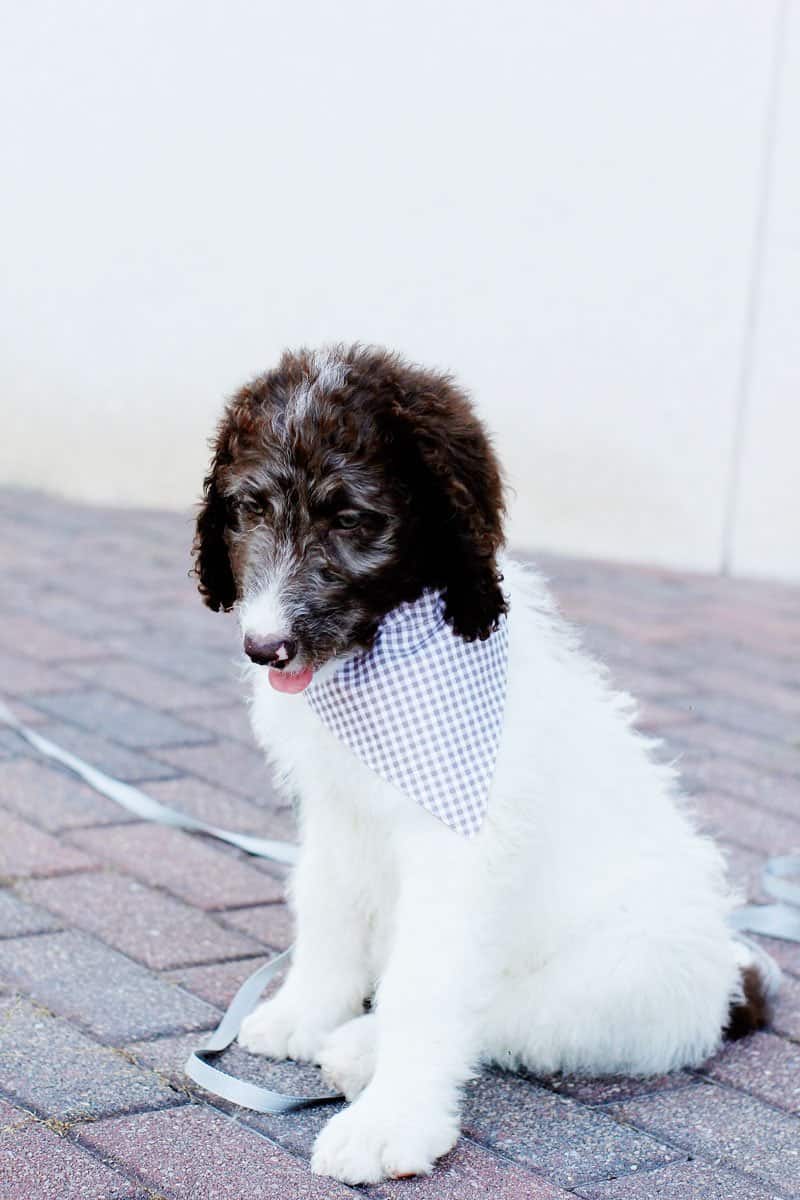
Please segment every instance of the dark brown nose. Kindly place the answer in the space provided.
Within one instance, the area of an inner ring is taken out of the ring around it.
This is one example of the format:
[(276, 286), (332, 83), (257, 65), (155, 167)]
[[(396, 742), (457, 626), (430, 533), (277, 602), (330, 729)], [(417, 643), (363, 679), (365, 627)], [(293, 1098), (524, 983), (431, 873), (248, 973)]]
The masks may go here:
[(295, 658), (297, 651), (297, 643), (293, 640), (284, 638), (280, 639), (264, 639), (249, 633), (244, 637), (244, 650), (248, 657), (255, 663), (280, 669), (287, 665)]

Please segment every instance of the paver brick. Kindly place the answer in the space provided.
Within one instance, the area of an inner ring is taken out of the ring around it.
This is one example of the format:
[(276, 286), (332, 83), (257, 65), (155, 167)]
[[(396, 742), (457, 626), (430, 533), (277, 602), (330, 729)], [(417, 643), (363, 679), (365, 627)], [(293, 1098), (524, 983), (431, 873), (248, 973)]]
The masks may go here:
[(280, 881), (267, 873), (255, 870), (250, 863), (196, 835), (154, 824), (138, 823), (107, 829), (79, 831), (71, 836), (74, 842), (99, 858), (118, 866), (147, 883), (161, 887), (201, 909), (211, 910), (240, 905), (264, 903), (282, 899), (284, 890)]
[(329, 1180), (312, 1175), (286, 1151), (220, 1113), (194, 1106), (100, 1121), (81, 1130), (80, 1140), (137, 1172), (153, 1188), (166, 1191), (173, 1200), (287, 1200), (312, 1200), (354, 1196), (353, 1190)]
[[(293, 1154), (306, 1160), (310, 1158), (315, 1139), (328, 1120), (344, 1106), (339, 1101), (298, 1110), (290, 1115), (264, 1115), (239, 1108), (206, 1092), (185, 1075), (183, 1067), (190, 1052), (203, 1043), (202, 1035), (184, 1035), (130, 1044), (126, 1048), (138, 1063), (150, 1067), (178, 1087), (182, 1087), (198, 1099), (211, 1101), (214, 1106), (235, 1114), (241, 1122), (265, 1135)], [(216, 1066), (238, 1077), (289, 1095), (325, 1096), (331, 1093), (319, 1070), (313, 1066), (287, 1061), (276, 1061), (248, 1054), (235, 1043), (214, 1061)]]
[(209, 962), (254, 953), (260, 946), (254, 939), (221, 927), (206, 914), (128, 877), (111, 872), (98, 872), (75, 879), (50, 879), (29, 883), (22, 893), (63, 919), (65, 923), (93, 934), (102, 941), (153, 969)]
[[(296, 827), (290, 812), (288, 816), (291, 824), (284, 824), (284, 810), (264, 809), (241, 797), (232, 794), (193, 777), (183, 776), (171, 780), (157, 781), (147, 785), (147, 794), (167, 805), (207, 823), (233, 831), (250, 833), (264, 837), (297, 839)], [(253, 859), (251, 865), (257, 865), (257, 860)]]
[[(772, 1024), (774, 1031), (800, 1042), (800, 980), (785, 975), (780, 990), (774, 1002), (774, 1010)], [(779, 944), (771, 939), (770, 948)]]
[(0, 999), (0, 1075), (3, 1090), (16, 1101), (46, 1117), (55, 1117), (62, 1121), (73, 1121), (113, 1114), (133, 1108), (171, 1105), (177, 1102), (179, 1094), (159, 1080), (155, 1073), (134, 1065), (118, 1051), (98, 1045), (67, 1022), (50, 1014), (24, 998)]
[(0, 1100), (0, 1195), (3, 1200), (145, 1200), (145, 1189), (36, 1121), (26, 1119), (27, 1115)]
[(570, 1194), (557, 1186), (463, 1138), (454, 1149), (439, 1162), (433, 1175), (402, 1180), (389, 1181), (363, 1189), (364, 1195), (392, 1200), (483, 1200), (487, 1197), (491, 1200), (568, 1200)]
[[(177, 773), (174, 767), (151, 754), (125, 747), (97, 734), (90, 733), (73, 725), (53, 721), (45, 724), (37, 730), (46, 738), (108, 774), (125, 782), (137, 783), (144, 780), (173, 778)], [(42, 761), (33, 749), (28, 754), (37, 761)]]
[[(182, 709), (180, 715), (182, 719), (221, 737), (240, 742), (249, 747), (254, 747), (254, 737), (247, 712), (244, 704), (241, 700), (235, 704), (224, 703), (210, 707), (206, 705), (201, 707)], [(243, 684), (242, 697), (246, 694)]]
[(773, 1188), (761, 1185), (751, 1177), (701, 1161), (672, 1163), (653, 1171), (577, 1188), (576, 1194), (588, 1200), (780, 1200)]
[(681, 756), (680, 768), (687, 790), (694, 792), (710, 791), (723, 793), (790, 817), (796, 817), (800, 809), (800, 786), (796, 778), (735, 762), (725, 758), (716, 758), (696, 753)]
[(23, 902), (7, 888), (0, 888), (0, 938), (15, 937), (22, 935), (53, 931), (60, 928), (60, 923), (50, 914), (36, 907)]
[(263, 756), (255, 750), (250, 750), (240, 743), (222, 742), (209, 745), (162, 748), (158, 756), (173, 766), (216, 784), (228, 790), (251, 799), (260, 806), (277, 807), (279, 803), (272, 784), (270, 771)]
[(747, 1095), (711, 1084), (702, 1083), (691, 1089), (626, 1102), (612, 1109), (618, 1117), (695, 1154), (704, 1155), (721, 1164), (741, 1170), (758, 1180), (788, 1194), (800, 1194), (800, 1119), (769, 1107)]
[(50, 626), (34, 617), (15, 615), (9, 615), (0, 624), (0, 644), (9, 652), (18, 652), (47, 664), (77, 658), (93, 657), (102, 651), (102, 644), (97, 640), (73, 636)]
[(117, 823), (133, 819), (121, 807), (88, 787), (67, 771), (46, 763), (41, 759), (23, 757), (0, 765), (0, 806), (26, 818), (47, 831), (54, 832), (69, 828), (96, 824)]
[(219, 1014), (199, 999), (156, 977), (144, 967), (82, 932), (68, 931), (0, 941), (0, 977), (15, 985), (54, 1012), (76, 1022), (96, 1035), (101, 1041), (116, 1044), (183, 1029), (200, 1029), (214, 1026)]
[(463, 1127), (466, 1133), (495, 1150), (530, 1167), (564, 1187), (573, 1188), (579, 1183), (660, 1165), (685, 1156), (644, 1133), (615, 1121), (604, 1111), (588, 1108), (571, 1099), (555, 1095), (514, 1076), (488, 1071), (467, 1087)]
[(51, 717), (78, 725), (91, 732), (97, 732), (130, 748), (160, 747), (211, 741), (212, 735), (205, 731), (149, 706), (118, 696), (111, 692), (100, 689), (86, 689), (33, 697), (33, 704)]
[[(189, 709), (193, 706), (209, 705), (209, 688), (193, 684), (155, 668), (120, 657), (70, 663), (64, 670), (72, 679), (70, 686), (75, 687), (75, 680), (81, 680), (98, 688), (124, 696), (131, 700), (163, 710)], [(228, 699), (222, 691), (222, 699)]]
[(726, 840), (760, 852), (765, 858), (772, 855), (800, 851), (800, 820), (795, 820), (748, 804), (726, 795), (708, 792), (703, 792), (693, 798), (692, 806), (704, 827), (710, 829)]
[(65, 845), (46, 833), (0, 809), (0, 879), (16, 878), (39, 875), (49, 875), (86, 869), (95, 865), (87, 855), (70, 846)]
[(239, 666), (236, 656), (239, 647), (224, 651), (212, 650), (196, 644), (188, 645), (168, 630), (152, 630), (144, 634), (119, 638), (109, 637), (108, 642), (108, 653), (121, 656), (173, 674), (189, 683), (200, 685), (229, 681), (236, 678)]
[(703, 1069), (704, 1073), (719, 1082), (731, 1085), (778, 1107), (793, 1113), (800, 1113), (800, 1046), (769, 1032), (758, 1032), (749, 1037), (726, 1045)]
[(264, 964), (268, 956), (266, 953), (257, 957), (174, 969), (165, 976), (172, 982), (220, 1009), (226, 1009), (239, 987), (251, 973)]
[(227, 911), (218, 918), (223, 924), (244, 932), (257, 939), (262, 943), (277, 950), (282, 950), (288, 947), (294, 936), (292, 916), (285, 904), (269, 904)]
[(674, 731), (676, 740), (690, 748), (698, 748), (704, 753), (743, 762), (761, 769), (800, 778), (800, 748), (788, 741), (780, 742), (752, 736), (741, 731), (729, 729), (707, 722), (699, 720), (684, 724)]
[(13, 696), (25, 696), (39, 692), (52, 692), (62, 688), (66, 691), (74, 686), (74, 681), (66, 674), (64, 666), (45, 663), (13, 652), (5, 647), (0, 647), (0, 676), (3, 691)]

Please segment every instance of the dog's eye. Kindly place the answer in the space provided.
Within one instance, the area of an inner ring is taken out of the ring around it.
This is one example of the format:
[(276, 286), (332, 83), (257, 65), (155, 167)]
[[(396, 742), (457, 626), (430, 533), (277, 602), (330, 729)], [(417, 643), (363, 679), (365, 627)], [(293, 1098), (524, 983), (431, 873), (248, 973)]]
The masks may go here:
[(333, 528), (343, 530), (351, 530), (356, 528), (360, 522), (360, 514), (355, 510), (349, 509), (345, 509), (338, 512), (333, 519)]

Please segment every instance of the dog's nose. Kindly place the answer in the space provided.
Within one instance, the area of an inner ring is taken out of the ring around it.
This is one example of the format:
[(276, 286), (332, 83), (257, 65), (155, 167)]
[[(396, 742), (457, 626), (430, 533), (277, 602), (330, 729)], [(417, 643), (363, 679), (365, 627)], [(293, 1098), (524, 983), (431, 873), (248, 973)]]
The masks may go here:
[(248, 632), (244, 639), (244, 651), (253, 662), (262, 665), (267, 665), (280, 669), (290, 663), (296, 655), (298, 646), (294, 640), (286, 638), (277, 639), (273, 638), (261, 638)]

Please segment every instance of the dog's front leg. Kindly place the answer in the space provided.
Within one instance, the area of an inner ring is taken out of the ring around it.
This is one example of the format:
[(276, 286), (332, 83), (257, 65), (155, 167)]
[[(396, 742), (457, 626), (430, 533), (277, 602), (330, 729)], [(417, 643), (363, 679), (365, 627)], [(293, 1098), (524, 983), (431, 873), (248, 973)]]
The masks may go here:
[(278, 994), (258, 1006), (242, 1023), (238, 1040), (247, 1050), (272, 1057), (314, 1061), (327, 1034), (360, 1013), (369, 987), (366, 944), (367, 915), (358, 897), (359, 864), (354, 840), (349, 834), (346, 822), (328, 804), (309, 814), (305, 824), (303, 842), (291, 889), (296, 920), (296, 938), (291, 968)]
[(476, 930), (470, 912), (474, 889), (475, 846), (445, 828), (404, 846), (402, 854), (402, 876), (397, 906), (394, 945), (376, 996), (375, 1071), (367, 1087), (349, 1108), (332, 1119), (316, 1140), (311, 1169), (352, 1184), (429, 1172), (436, 1159), (452, 1147), (459, 1135), (461, 1086), (470, 1075), (478, 1044), (479, 1015), (476, 1004), (482, 993), (482, 958), (475, 948)]

